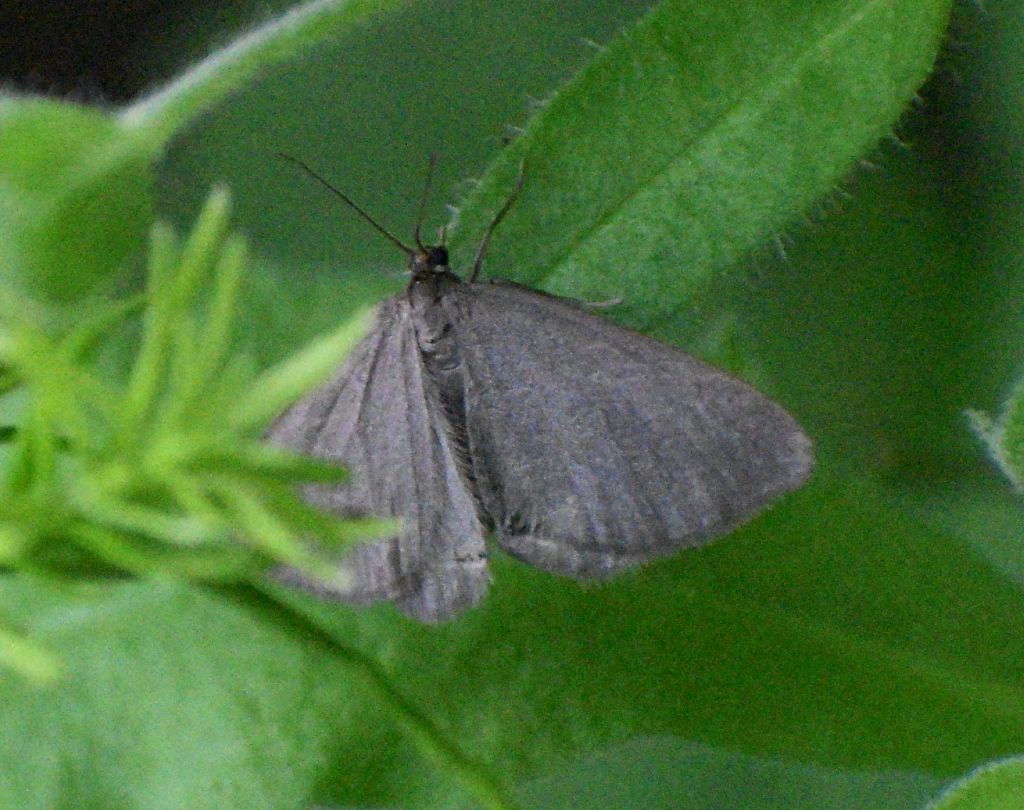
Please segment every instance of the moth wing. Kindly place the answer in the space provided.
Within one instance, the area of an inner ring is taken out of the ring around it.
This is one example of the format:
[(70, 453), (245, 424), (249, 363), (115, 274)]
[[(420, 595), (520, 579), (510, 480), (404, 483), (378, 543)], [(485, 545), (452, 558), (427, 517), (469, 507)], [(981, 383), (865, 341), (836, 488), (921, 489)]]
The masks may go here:
[(437, 409), (429, 406), (407, 302), (397, 297), (381, 304), (374, 328), (329, 381), (281, 415), (268, 430), (267, 439), (277, 445), (340, 463), (350, 470), (350, 478), (342, 485), (313, 485), (303, 491), (310, 503), (340, 515), (377, 515), (400, 518), (404, 525), (399, 536), (355, 547), (340, 564), (353, 575), (348, 591), (326, 590), (289, 571), (283, 578), (327, 596), (358, 603), (392, 600), (405, 612), (425, 622), (443, 621), (480, 601), (489, 585), (485, 543), (475, 504), (457, 468)]
[(698, 546), (748, 520), (778, 496), (803, 484), (813, 467), (812, 443), (786, 411), (751, 386), (684, 353), (591, 314), (577, 304), (506, 283), (481, 283), (459, 288), (455, 313), (466, 376), (466, 424), (475, 481), (485, 511), (492, 518), (501, 547), (536, 567), (582, 578), (604, 576), (686, 546)]

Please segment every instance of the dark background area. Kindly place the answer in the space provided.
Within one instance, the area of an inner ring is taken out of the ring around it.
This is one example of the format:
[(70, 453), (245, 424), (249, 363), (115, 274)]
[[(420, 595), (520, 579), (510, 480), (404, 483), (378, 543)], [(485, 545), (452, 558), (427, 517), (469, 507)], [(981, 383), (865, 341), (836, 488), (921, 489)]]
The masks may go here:
[(134, 51), (157, 30), (178, 22), (192, 8), (190, 3), (169, 4), (156, 1), (71, 3), (54, 0), (48, 2), (15, 0), (0, 4), (0, 78), (5, 86), (24, 91), (110, 103), (128, 100), (141, 89), (139, 75), (129, 68)]
[[(156, 0), (67, 2), (63, 0), (6, 0), (0, 4), (0, 87), (100, 104), (116, 104), (130, 100), (153, 83), (153, 48), (172, 35), (178, 42), (208, 38), (211, 27), (222, 31), (238, 24), (239, 5), (181, 1), (169, 3)], [(177, 53), (184, 62), (197, 54)], [(202, 32), (202, 38), (188, 34)], [(181, 50), (179, 43), (171, 52)], [(272, 4), (281, 8), (288, 3)]]

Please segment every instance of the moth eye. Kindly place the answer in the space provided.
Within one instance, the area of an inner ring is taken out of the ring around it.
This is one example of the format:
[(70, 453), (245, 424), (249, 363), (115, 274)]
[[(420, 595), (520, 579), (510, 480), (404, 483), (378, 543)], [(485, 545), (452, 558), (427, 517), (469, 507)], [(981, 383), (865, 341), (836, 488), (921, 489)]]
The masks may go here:
[(438, 246), (429, 248), (427, 256), (428, 265), (433, 266), (447, 266), (449, 262), (449, 256), (446, 248)]

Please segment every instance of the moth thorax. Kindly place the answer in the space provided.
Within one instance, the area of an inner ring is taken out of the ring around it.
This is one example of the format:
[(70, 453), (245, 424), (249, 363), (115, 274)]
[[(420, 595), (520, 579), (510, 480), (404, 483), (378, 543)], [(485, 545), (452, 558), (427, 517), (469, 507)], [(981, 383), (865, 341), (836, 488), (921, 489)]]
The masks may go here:
[(408, 287), (407, 295), (418, 346), (424, 357), (441, 368), (452, 368), (460, 362), (453, 321), (455, 304), (450, 295), (453, 289), (463, 284), (452, 272), (444, 270), (422, 273), (414, 276)]

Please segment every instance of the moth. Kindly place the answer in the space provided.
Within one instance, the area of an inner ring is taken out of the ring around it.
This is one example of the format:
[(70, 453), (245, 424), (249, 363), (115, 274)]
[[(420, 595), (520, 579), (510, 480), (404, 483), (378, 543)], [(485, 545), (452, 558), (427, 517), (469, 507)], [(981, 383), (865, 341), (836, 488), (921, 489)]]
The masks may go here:
[(326, 596), (358, 604), (389, 600), (405, 613), (429, 623), (451, 619), (482, 600), (490, 583), (486, 537), (491, 531), (503, 551), (540, 569), (580, 579), (602, 578), (727, 533), (806, 480), (813, 466), (812, 442), (785, 409), (746, 383), (679, 350), (605, 320), (581, 304), (506, 281), (478, 280), (489, 240), (521, 189), (524, 175), (484, 235), (467, 279), (453, 273), (445, 244), (425, 246), (419, 238), (425, 191), (411, 248), (394, 237), (351, 200), (301, 162), (290, 158), (342, 199), (407, 254), (410, 280), (404, 293), (380, 303), (373, 328), (327, 383), (280, 415), (266, 434), (272, 443), (343, 465), (352, 473), (346, 484), (308, 486), (304, 495), (319, 508), (344, 515), (384, 515), (402, 520), (397, 536), (355, 547), (338, 563), (352, 575), (346, 590), (329, 590), (288, 571), (283, 578)]

